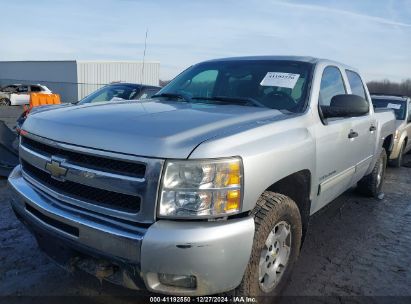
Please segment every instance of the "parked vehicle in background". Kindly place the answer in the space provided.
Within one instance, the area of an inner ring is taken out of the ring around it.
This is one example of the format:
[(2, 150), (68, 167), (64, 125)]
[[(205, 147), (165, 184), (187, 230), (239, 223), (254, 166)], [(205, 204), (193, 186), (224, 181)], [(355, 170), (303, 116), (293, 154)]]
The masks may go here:
[(46, 86), (38, 84), (14, 84), (5, 86), (0, 89), (0, 106), (7, 106), (14, 105), (12, 106), (21, 105), (25, 105), (29, 104), (30, 98), (30, 93), (37, 93), (50, 94), (52, 93)]
[(394, 141), (393, 149), (389, 157), (390, 163), (393, 167), (401, 167), (403, 162), (403, 156), (411, 150), (411, 141), (408, 140), (411, 134), (411, 98), (404, 96), (397, 96), (380, 94), (378, 95), (372, 95), (372, 101), (375, 109), (392, 109), (394, 112), (397, 120)]
[(396, 118), (391, 110), (374, 112), (368, 91), (360, 75), (355, 69), (336, 62), (308, 57), (287, 57), (266, 56), (221, 59), (204, 62), (190, 67), (150, 99), (142, 101), (51, 108), (29, 115), (23, 126), (19, 153), (21, 162), (9, 176), (9, 183), (15, 194), (11, 205), (17, 215), (34, 233), (41, 248), (63, 266), (84, 270), (100, 278), (134, 289), (147, 289), (153, 292), (186, 296), (211, 295), (232, 290), (239, 295), (278, 295), (286, 283), (298, 257), (312, 215), (355, 184), (363, 194), (376, 197), (381, 194), (387, 158), (391, 150)]
[(103, 87), (87, 96), (78, 102), (78, 104), (82, 104), (98, 102), (103, 102), (125, 100), (139, 100), (151, 98), (155, 94), (162, 88), (160, 87), (129, 83), (113, 83)]
[[(73, 104), (68, 103), (59, 105), (59, 107), (66, 107), (74, 105), (82, 105), (92, 103), (105, 102), (109, 102), (129, 100), (142, 100), (151, 98), (155, 94), (161, 89), (161, 87), (144, 85), (129, 83), (113, 83), (103, 87), (87, 96), (83, 99), (78, 102), (72, 103)], [(17, 129), (20, 130), (29, 113), (27, 111), (18, 118), (17, 123)], [(51, 106), (42, 106), (41, 106), (29, 112), (32, 113), (45, 110)], [(54, 105), (51, 107), (56, 107)]]

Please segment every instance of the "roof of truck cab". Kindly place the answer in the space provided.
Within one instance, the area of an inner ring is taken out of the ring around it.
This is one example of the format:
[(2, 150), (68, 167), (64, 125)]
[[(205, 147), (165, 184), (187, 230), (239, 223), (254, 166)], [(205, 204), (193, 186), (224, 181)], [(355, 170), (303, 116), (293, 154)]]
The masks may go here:
[(332, 65), (336, 65), (349, 70), (357, 71), (357, 69), (337, 61), (327, 59), (308, 56), (285, 56), (267, 55), (262, 56), (253, 56), (233, 57), (214, 59), (206, 61), (205, 62), (233, 61), (241, 61), (254, 60), (256, 61), (260, 60), (265, 61), (269, 60), (276, 61), (287, 61), (304, 62), (313, 64), (324, 63)]
[(296, 61), (312, 63), (316, 63), (322, 59), (308, 56), (280, 56), (266, 55), (264, 56), (252, 56), (232, 57), (222, 58), (209, 60), (204, 62), (228, 61), (237, 61), (258, 60), (267, 60), (286, 61)]

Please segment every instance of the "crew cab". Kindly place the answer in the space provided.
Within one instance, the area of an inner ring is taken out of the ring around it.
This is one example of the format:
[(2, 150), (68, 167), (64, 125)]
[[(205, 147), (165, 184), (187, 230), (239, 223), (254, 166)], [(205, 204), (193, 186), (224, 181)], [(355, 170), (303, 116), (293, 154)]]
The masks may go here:
[(395, 167), (401, 167), (403, 163), (404, 155), (411, 150), (411, 141), (408, 140), (411, 134), (411, 98), (404, 96), (396, 96), (384, 94), (372, 95), (372, 100), (374, 107), (377, 111), (380, 109), (390, 109), (394, 111), (396, 118), (396, 129), (394, 135), (393, 149), (389, 156), (389, 163)]
[(13, 84), (5, 86), (0, 89), (0, 106), (8, 106), (25, 105), (29, 104), (30, 100), (30, 93), (35, 93), (50, 94), (52, 93), (46, 86), (38, 84)]
[(390, 109), (375, 113), (367, 87), (356, 69), (333, 61), (308, 57), (263, 56), (220, 59), (203, 62), (188, 68), (149, 100), (91, 104), (68, 107), (58, 107), (30, 115), (24, 123), (21, 134), (20, 153), (21, 164), (14, 169), (8, 180), (15, 194), (11, 202), (15, 215), (33, 231), (41, 248), (60, 264), (70, 269), (81, 269), (103, 279), (134, 289), (145, 289), (157, 293), (191, 296), (216, 294), (229, 291), (241, 295), (277, 295), (284, 286), (298, 257), (311, 216), (355, 184), (364, 195), (377, 197), (381, 194), (387, 158), (391, 150), (395, 128), (395, 117)]

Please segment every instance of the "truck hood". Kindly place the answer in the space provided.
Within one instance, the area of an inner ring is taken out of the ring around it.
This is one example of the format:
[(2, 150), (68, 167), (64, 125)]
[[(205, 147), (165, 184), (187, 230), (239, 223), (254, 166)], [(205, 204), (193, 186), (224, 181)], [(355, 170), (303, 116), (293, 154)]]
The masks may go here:
[(65, 107), (51, 107), (46, 110), (30, 114), (22, 128), (30, 133), (56, 141), (103, 150), (141, 156), (164, 158), (187, 158), (193, 149), (201, 143), (209, 139), (237, 129), (248, 129), (272, 119), (283, 119), (288, 116), (276, 110), (254, 107), (230, 105), (193, 104), (182, 102), (163, 102), (156, 100), (142, 102), (133, 101), (110, 103), (104, 103)]

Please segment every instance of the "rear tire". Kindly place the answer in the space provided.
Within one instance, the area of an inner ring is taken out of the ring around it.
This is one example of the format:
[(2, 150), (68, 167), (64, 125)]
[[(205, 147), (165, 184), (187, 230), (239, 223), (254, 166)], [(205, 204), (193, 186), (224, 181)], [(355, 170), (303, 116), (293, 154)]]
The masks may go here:
[(3, 98), (1, 99), (0, 100), (0, 106), (10, 106), (11, 104), (10, 100), (7, 98)]
[(385, 149), (382, 149), (380, 156), (374, 167), (372, 172), (368, 175), (364, 177), (358, 182), (357, 189), (359, 192), (367, 196), (378, 198), (381, 193), (385, 175), (387, 160), (387, 155)]
[(403, 165), (404, 153), (405, 147), (405, 143), (404, 141), (399, 152), (399, 154), (397, 158), (393, 160), (392, 159), (389, 163), (392, 167), (399, 168)]
[(246, 269), (243, 279), (239, 287), (235, 290), (235, 294), (239, 296), (279, 296), (287, 283), (295, 263), (299, 255), (301, 245), (302, 233), (302, 224), (299, 210), (295, 202), (288, 197), (280, 194), (266, 191), (261, 195), (253, 212), (255, 223), (255, 230), (253, 246), (249, 262)]

